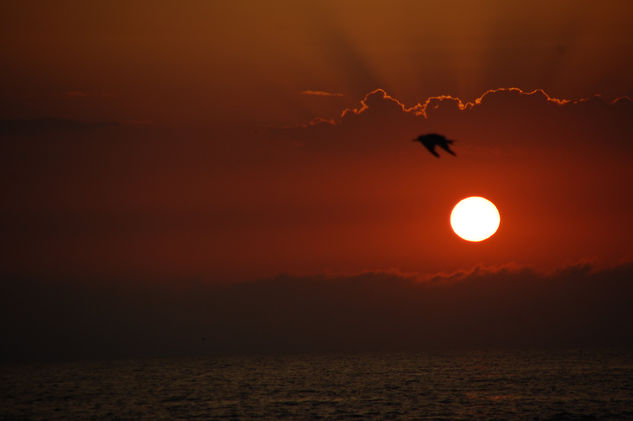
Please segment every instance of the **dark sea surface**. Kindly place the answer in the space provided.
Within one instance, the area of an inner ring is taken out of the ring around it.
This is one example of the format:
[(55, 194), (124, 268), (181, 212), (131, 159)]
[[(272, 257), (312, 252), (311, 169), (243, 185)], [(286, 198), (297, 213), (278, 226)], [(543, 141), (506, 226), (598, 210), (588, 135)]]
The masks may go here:
[(23, 364), (1, 365), (0, 420), (121, 419), (287, 419), (540, 419), (563, 420), (608, 419), (633, 419), (633, 351), (579, 351), (482, 351), (476, 352), (422, 353), (255, 356), (125, 360), (101, 362)]

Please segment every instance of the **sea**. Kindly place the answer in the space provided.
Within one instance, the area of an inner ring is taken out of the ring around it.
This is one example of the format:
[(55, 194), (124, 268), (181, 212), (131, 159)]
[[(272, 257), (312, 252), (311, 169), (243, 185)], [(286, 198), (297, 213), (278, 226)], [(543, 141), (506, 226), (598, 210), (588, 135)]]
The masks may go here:
[(0, 420), (132, 420), (349, 419), (372, 420), (395, 419), (436, 420), (620, 420), (633, 419), (633, 351), (612, 350), (516, 351), (483, 350), (421, 353), (370, 353), (219, 356), (137, 359), (73, 362), (0, 364)]

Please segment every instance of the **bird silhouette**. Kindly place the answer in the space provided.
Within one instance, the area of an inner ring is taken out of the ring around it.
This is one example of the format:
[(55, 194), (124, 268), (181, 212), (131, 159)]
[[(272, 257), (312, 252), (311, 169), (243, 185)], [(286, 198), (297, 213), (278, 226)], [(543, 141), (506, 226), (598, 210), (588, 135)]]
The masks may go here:
[(445, 138), (445, 136), (433, 133), (421, 135), (412, 141), (420, 142), (423, 146), (427, 148), (430, 153), (439, 159), (440, 156), (435, 149), (436, 145), (443, 149), (451, 155), (456, 156), (455, 152), (450, 149), (450, 145), (454, 142), (453, 141)]

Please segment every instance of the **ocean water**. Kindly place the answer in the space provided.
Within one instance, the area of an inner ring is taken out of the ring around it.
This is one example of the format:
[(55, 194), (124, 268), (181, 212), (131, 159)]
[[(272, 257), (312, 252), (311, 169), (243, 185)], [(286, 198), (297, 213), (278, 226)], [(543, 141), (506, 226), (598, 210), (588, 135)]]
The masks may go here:
[(431, 419), (435, 420), (514, 419), (584, 420), (589, 419), (633, 419), (633, 352), (629, 351), (504, 351), (483, 351), (477, 352), (319, 355), (247, 356), (123, 360), (119, 361), (0, 365), (0, 420), (113, 419), (182, 420), (199, 419)]

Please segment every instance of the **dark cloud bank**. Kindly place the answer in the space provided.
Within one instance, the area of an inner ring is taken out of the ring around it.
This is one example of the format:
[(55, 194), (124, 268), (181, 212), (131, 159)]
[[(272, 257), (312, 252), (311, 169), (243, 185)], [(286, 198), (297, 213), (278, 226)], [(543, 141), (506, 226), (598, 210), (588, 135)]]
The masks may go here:
[(633, 346), (633, 263), (620, 266), (598, 270), (589, 265), (570, 266), (550, 274), (540, 274), (523, 268), (477, 269), (469, 272), (437, 276), (421, 281), (412, 276), (389, 273), (366, 273), (353, 276), (287, 276), (247, 283), (215, 284), (165, 282), (161, 284), (127, 283), (42, 282), (29, 280), (2, 282), (2, 360), (102, 358), (147, 355), (159, 356), (233, 352), (373, 351), (434, 350), (461, 348), (512, 347)]

